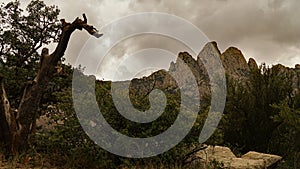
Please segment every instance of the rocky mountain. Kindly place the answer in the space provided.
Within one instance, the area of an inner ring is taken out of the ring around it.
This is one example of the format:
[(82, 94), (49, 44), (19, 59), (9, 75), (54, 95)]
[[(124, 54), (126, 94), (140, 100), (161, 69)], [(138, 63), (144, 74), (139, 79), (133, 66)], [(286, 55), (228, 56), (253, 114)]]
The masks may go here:
[[(219, 50), (216, 42), (208, 42), (204, 47), (195, 60), (188, 52), (180, 52), (176, 61), (171, 63), (168, 71), (162, 70), (158, 71), (147, 77), (144, 77), (140, 79), (135, 79), (132, 81), (133, 86), (138, 87), (140, 91), (145, 91), (149, 92), (150, 89), (154, 88), (173, 89), (178, 88), (178, 83), (187, 83), (185, 82), (180, 82), (183, 80), (195, 78), (198, 86), (201, 99), (206, 96), (210, 94), (211, 87), (210, 78), (207, 69), (212, 69), (211, 72), (217, 71), (216, 66), (218, 65), (217, 60), (212, 58), (219, 58), (224, 69), (226, 75), (228, 79), (233, 79), (241, 83), (246, 83), (252, 71), (258, 70), (259, 66), (253, 58), (251, 58), (247, 61), (244, 56), (241, 50), (234, 47), (230, 47), (222, 53)], [(299, 92), (300, 86), (300, 64), (295, 65), (295, 68), (290, 68), (280, 64), (271, 66), (271, 70), (279, 75), (285, 75), (291, 77), (292, 81), (292, 85), (294, 92)], [(185, 76), (185, 78), (179, 77), (174, 76), (174, 72), (179, 72), (180, 76)], [(182, 66), (183, 65), (178, 63), (182, 60), (188, 67)], [(188, 72), (191, 70), (192, 74)], [(177, 81), (173, 78), (175, 77)]]

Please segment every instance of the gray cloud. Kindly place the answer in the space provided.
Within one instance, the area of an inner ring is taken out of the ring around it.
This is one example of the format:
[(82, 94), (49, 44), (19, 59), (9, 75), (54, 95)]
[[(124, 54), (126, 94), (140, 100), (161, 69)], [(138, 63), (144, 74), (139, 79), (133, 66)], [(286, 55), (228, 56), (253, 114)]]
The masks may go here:
[[(300, 1), (296, 0), (262, 0), (258, 1), (246, 0), (187, 0), (183, 1), (177, 0), (168, 1), (160, 0), (155, 0), (151, 1), (145, 0), (92, 0), (88, 1), (80, 0), (44, 0), (48, 4), (53, 4), (58, 5), (61, 10), (60, 18), (65, 18), (70, 21), (85, 12), (88, 16), (89, 22), (99, 28), (107, 24), (120, 17), (138, 12), (164, 12), (176, 15), (190, 21), (204, 32), (210, 40), (214, 40), (218, 42), (219, 48), (223, 51), (230, 46), (235, 46), (242, 50), (246, 58), (252, 57), (256, 59), (259, 63), (264, 62), (271, 64), (281, 63), (291, 67), (300, 62), (300, 10), (298, 9), (300, 5)], [(106, 66), (112, 66), (111, 64), (118, 62), (118, 59), (131, 52), (153, 46), (177, 52), (172, 46), (180, 48), (178, 45), (173, 45), (172, 40), (160, 39), (157, 37), (140, 37), (135, 39), (127, 40), (119, 45), (114, 49), (110, 53), (112, 61), (106, 63)], [(67, 61), (74, 64), (80, 50), (83, 46), (90, 36), (86, 33), (75, 33), (72, 38), (66, 54)], [(185, 49), (181, 44), (180, 49)]]
[[(102, 66), (98, 70), (105, 79), (109, 79), (117, 65), (125, 59), (127, 59), (130, 61), (125, 62), (128, 67), (135, 67), (138, 65), (144, 66), (144, 68), (151, 67), (156, 67), (160, 69), (168, 69), (171, 62), (176, 60), (177, 54), (181, 51), (188, 51), (191, 53), (193, 53), (191, 49), (180, 42), (171, 38), (163, 36), (149, 34), (147, 35), (142, 35), (127, 39), (117, 44), (110, 52), (105, 58), (101, 64)], [(157, 52), (158, 49), (164, 50), (169, 52), (168, 56), (163, 52)], [(150, 49), (146, 52), (144, 52), (145, 49)], [(104, 76), (103, 74), (107, 74), (108, 76)], [(170, 57), (171, 54), (174, 57)], [(123, 77), (128, 77), (127, 75)], [(135, 44), (138, 43), (138, 45)]]
[(300, 55), (299, 51), (300, 47), (300, 20), (298, 19), (300, 15), (299, 7), (300, 1), (294, 0), (263, 0), (259, 1), (243, 0), (239, 1), (233, 0), (203, 0), (199, 1), (195, 0), (185, 1), (163, 1), (158, 0), (153, 3), (149, 1), (142, 0), (132, 2), (132, 9), (135, 11), (155, 11), (171, 13), (182, 17), (190, 21), (201, 29), (212, 40), (216, 40), (223, 51), (230, 46), (235, 46), (241, 49), (247, 58), (253, 57), (260, 62), (265, 62), (268, 64), (282, 63), (289, 66), (293, 66), (297, 63), (300, 63)]

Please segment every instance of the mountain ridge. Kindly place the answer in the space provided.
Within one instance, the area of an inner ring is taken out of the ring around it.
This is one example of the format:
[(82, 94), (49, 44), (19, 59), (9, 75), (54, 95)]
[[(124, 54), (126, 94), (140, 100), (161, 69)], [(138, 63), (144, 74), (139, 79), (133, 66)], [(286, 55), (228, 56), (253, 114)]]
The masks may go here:
[[(132, 79), (136, 82), (139, 81), (145, 85), (147, 81), (154, 81), (155, 85), (151, 87), (148, 84), (147, 91), (151, 88), (156, 87), (161, 88), (174, 88), (178, 82), (176, 82), (172, 76), (167, 74), (177, 70), (183, 75), (188, 75), (188, 71), (192, 71), (193, 75), (197, 82), (199, 88), (199, 92), (202, 97), (210, 94), (210, 78), (207, 72), (204, 62), (212, 62), (213, 65), (217, 65), (214, 60), (210, 60), (210, 56), (215, 57), (219, 57), (225, 72), (227, 79), (232, 79), (241, 83), (247, 83), (250, 77), (251, 71), (256, 71), (260, 69), (260, 68), (254, 58), (249, 58), (247, 62), (241, 50), (235, 47), (229, 47), (222, 54), (218, 48), (217, 42), (213, 41), (208, 43), (207, 43), (199, 54), (196, 59), (191, 55), (187, 52), (179, 52), (176, 62), (171, 62), (168, 70), (164, 71), (163, 70), (159, 70), (146, 77)], [(281, 64), (276, 64), (269, 68), (272, 70), (277, 70), (278, 74), (290, 76), (292, 80), (292, 87), (294, 92), (300, 92), (300, 64), (296, 64), (294, 68), (290, 68), (285, 66)], [(178, 65), (179, 60), (182, 60), (187, 66), (188, 64), (188, 69)]]

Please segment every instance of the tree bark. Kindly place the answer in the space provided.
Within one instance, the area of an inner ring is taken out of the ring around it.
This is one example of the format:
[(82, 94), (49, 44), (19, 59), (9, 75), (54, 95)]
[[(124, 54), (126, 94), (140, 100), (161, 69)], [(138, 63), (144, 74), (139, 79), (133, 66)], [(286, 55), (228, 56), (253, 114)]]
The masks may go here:
[(4, 76), (0, 75), (0, 106), (1, 104), (0, 111), (0, 137), (2, 145), (0, 146), (6, 147), (4, 148), (9, 149), (9, 146), (11, 142), (10, 130), (9, 128), (10, 126), (8, 122), (9, 122), (9, 114), (10, 108), (8, 100), (4, 89), (3, 77)]
[(40, 60), (40, 67), (34, 80), (28, 82), (23, 94), (23, 96), (19, 105), (18, 110), (13, 111), (10, 107), (9, 102), (6, 96), (3, 83), (3, 77), (0, 77), (1, 86), (0, 93), (1, 97), (0, 104), (0, 133), (1, 139), (10, 152), (15, 153), (21, 151), (27, 150), (29, 146), (29, 139), (35, 126), (36, 116), (40, 101), (47, 87), (48, 83), (52, 80), (53, 76), (56, 71), (56, 67), (58, 62), (63, 57), (69, 42), (71, 35), (76, 29), (80, 30), (84, 29), (90, 34), (99, 37), (98, 31), (94, 27), (87, 24), (87, 20), (85, 15), (83, 14), (84, 20), (77, 18), (71, 23), (67, 23), (64, 19), (61, 20), (62, 26), (60, 38), (57, 46), (54, 52), (50, 54), (47, 52), (50, 51), (46, 48), (43, 49)]
[(18, 131), (17, 123), (16, 120), (17, 110), (13, 110), (10, 106), (10, 104), (5, 91), (4, 86), (3, 78), (4, 78), (1, 74), (0, 76), (0, 105), (2, 105), (0, 108), (0, 137), (2, 141), (2, 146), (7, 150), (7, 154), (9, 152), (14, 152), (12, 145), (15, 140), (15, 137)]

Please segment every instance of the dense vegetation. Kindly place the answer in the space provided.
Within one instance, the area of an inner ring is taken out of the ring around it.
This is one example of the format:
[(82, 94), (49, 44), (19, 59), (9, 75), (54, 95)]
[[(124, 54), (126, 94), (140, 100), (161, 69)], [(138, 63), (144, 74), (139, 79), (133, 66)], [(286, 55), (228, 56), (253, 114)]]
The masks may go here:
[[(228, 92), (226, 105), (223, 118), (216, 132), (206, 143), (216, 145), (227, 145), (238, 155), (250, 150), (281, 155), (285, 158), (278, 168), (300, 168), (300, 144), (298, 140), (300, 140), (300, 94), (293, 91), (291, 76), (287, 73), (282, 73), (279, 66), (269, 68), (263, 65), (258, 69), (252, 70), (247, 82), (242, 83), (230, 78), (226, 79)], [(28, 161), (34, 165), (47, 160), (53, 165), (68, 168), (110, 168), (140, 166), (141, 167), (157, 168), (162, 166), (177, 167), (184, 165), (188, 153), (198, 146), (198, 138), (210, 105), (202, 105), (197, 121), (188, 136), (178, 145), (169, 151), (156, 157), (141, 159), (122, 158), (105, 151), (96, 145), (83, 131), (74, 111), (72, 100), (72, 76), (74, 69), (69, 65), (61, 64), (62, 70), (56, 74), (48, 86), (40, 104), (38, 116), (47, 116), (50, 120), (43, 126), (55, 126), (50, 130), (43, 127), (37, 128), (30, 145), (30, 150), (24, 154), (20, 154), (19, 158), (20, 162)], [(155, 135), (167, 129), (172, 124), (178, 113), (180, 102), (180, 93), (175, 86), (168, 87), (160, 85), (166, 72), (160, 71), (145, 79), (133, 81), (130, 89), (131, 101), (138, 110), (147, 110), (149, 106), (149, 91), (156, 88), (164, 91), (168, 100), (165, 113), (155, 121), (144, 125), (131, 122), (120, 116), (113, 103), (110, 91), (112, 82), (96, 81), (96, 97), (100, 108), (107, 121), (116, 129), (124, 134), (141, 137), (147, 137)], [(1, 26), (1, 44), (4, 44), (3, 49), (10, 49), (9, 51), (1, 50), (0, 73), (4, 75), (7, 88), (7, 93), (12, 105), (19, 105), (21, 93), (29, 80), (35, 77), (39, 62), (39, 55), (36, 51), (24, 61), (17, 57), (13, 51), (23, 50), (32, 44), (24, 44), (22, 40), (12, 37), (13, 34), (20, 31), (26, 35), (26, 27), (20, 27), (14, 30), (8, 31)], [(33, 11), (38, 11), (35, 5), (40, 4), (39, 1), (33, 1), (32, 5), (27, 8)], [(47, 10), (53, 10), (52, 17), (56, 18), (59, 12), (54, 7)], [(19, 3), (9, 6), (12, 17), (13, 10)], [(42, 40), (44, 44), (51, 42), (49, 36), (47, 40)], [(10, 23), (10, 21), (2, 18), (1, 22)], [(1, 9), (1, 17), (6, 16)], [(11, 159), (8, 154), (4, 159)], [(153, 86), (154, 81), (157, 85)], [(7, 41), (10, 37), (11, 41)]]
[[(288, 75), (278, 74), (277, 67), (269, 68), (261, 65), (261, 68), (252, 72), (248, 83), (244, 84), (228, 79), (228, 94), (226, 106), (223, 118), (216, 133), (206, 142), (208, 144), (229, 146), (234, 151), (236, 155), (242, 154), (248, 151), (255, 151), (282, 155), (285, 161), (280, 164), (279, 168), (299, 168), (299, 145), (298, 141), (300, 132), (299, 128), (300, 94), (292, 96), (291, 80)], [(197, 140), (207, 114), (208, 106), (204, 106), (199, 113), (198, 119), (189, 135), (179, 145), (167, 152), (157, 157), (136, 160), (132, 159), (122, 158), (109, 153), (98, 147), (86, 136), (79, 123), (72, 106), (71, 91), (71, 73), (68, 79), (57, 78), (55, 84), (65, 86), (64, 90), (59, 90), (51, 91), (51, 98), (56, 101), (51, 104), (50, 110), (45, 110), (45, 112), (51, 112), (50, 116), (54, 122), (59, 120), (64, 122), (64, 125), (57, 125), (54, 130), (50, 131), (39, 130), (37, 134), (34, 146), (35, 150), (53, 160), (54, 165), (63, 165), (69, 167), (87, 167), (100, 166), (104, 167), (133, 166), (153, 165), (153, 167), (163, 165), (173, 165), (178, 166), (183, 164), (183, 160), (193, 147), (198, 145)], [(109, 123), (116, 129), (124, 134), (141, 137), (147, 137), (152, 136), (164, 130), (171, 125), (177, 115), (179, 106), (178, 101), (178, 93), (165, 90), (168, 100), (166, 111), (160, 118), (152, 123), (144, 125), (131, 122), (119, 115), (113, 104), (110, 92), (111, 82), (96, 81), (96, 93), (98, 102), (103, 114)], [(132, 101), (136, 108), (143, 110), (149, 108), (149, 100), (143, 96), (148, 93), (147, 89), (151, 88), (151, 77), (146, 81), (150, 85), (141, 87), (141, 84), (145, 84), (145, 80), (138, 82), (136, 79), (133, 86), (141, 90), (135, 90), (131, 87)], [(69, 66), (64, 68), (72, 73)], [(58, 162), (57, 156), (60, 157)]]
[(299, 94), (292, 87), (292, 80), (290, 74), (286, 72), (282, 73), (278, 65), (268, 68), (263, 64), (259, 69), (252, 71), (247, 85), (239, 83), (235, 81), (229, 80), (228, 87), (228, 95), (222, 126), (224, 134), (224, 144), (230, 146), (238, 152), (236, 153), (244, 153), (251, 150), (262, 152), (277, 154), (284, 157), (285, 162), (281, 164), (282, 168), (299, 168), (299, 158), (300, 146), (298, 141), (300, 138), (300, 132), (299, 127), (300, 123), (299, 118)]
[[(210, 140), (206, 144), (223, 145), (231, 147), (237, 155), (242, 154), (250, 150), (281, 155), (284, 157), (284, 161), (280, 164), (279, 168), (295, 168), (299, 167), (299, 142), (299, 108), (300, 94), (289, 97), (292, 91), (290, 80), (286, 75), (278, 75), (275, 66), (272, 70), (263, 66), (260, 69), (252, 72), (249, 83), (245, 84), (240, 84), (233, 80), (228, 80), (228, 96), (224, 116), (218, 129)], [(51, 122), (57, 124), (53, 130), (38, 130), (35, 136), (35, 140), (32, 146), (32, 151), (42, 155), (45, 159), (51, 159), (52, 165), (63, 166), (67, 168), (74, 167), (88, 168), (101, 167), (106, 168), (138, 166), (151, 166), (155, 168), (162, 165), (173, 166), (184, 165), (182, 160), (197, 145), (198, 137), (205, 119), (208, 106), (202, 108), (197, 121), (193, 129), (183, 142), (171, 150), (157, 157), (142, 159), (132, 159), (122, 158), (107, 152), (96, 145), (87, 136), (82, 129), (78, 121), (72, 105), (71, 90), (72, 70), (70, 66), (64, 66), (64, 77), (57, 76), (45, 95), (43, 100), (44, 106), (42, 104), (41, 113), (46, 113), (52, 120)], [(142, 137), (152, 136), (164, 130), (172, 124), (178, 112), (178, 93), (165, 90), (168, 100), (166, 111), (161, 118), (151, 124), (144, 125), (136, 124), (121, 118), (113, 104), (110, 92), (111, 82), (96, 81), (96, 94), (99, 105), (107, 121), (116, 129), (125, 134)], [(136, 108), (143, 110), (149, 108), (149, 100), (143, 96), (148, 93), (147, 89), (151, 88), (151, 80), (147, 80), (149, 86), (131, 85), (145, 90), (137, 90), (131, 89), (132, 101)], [(144, 80), (139, 83), (137, 80), (135, 84), (145, 84)]]

